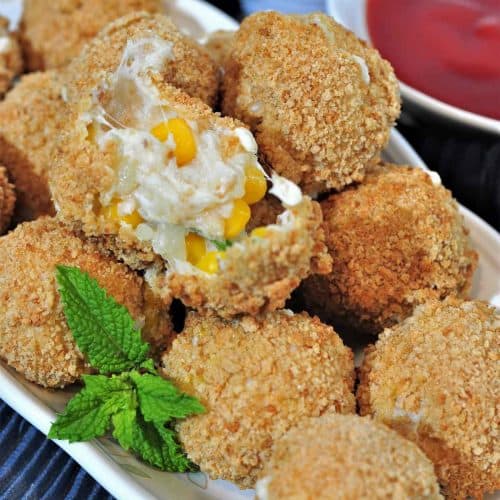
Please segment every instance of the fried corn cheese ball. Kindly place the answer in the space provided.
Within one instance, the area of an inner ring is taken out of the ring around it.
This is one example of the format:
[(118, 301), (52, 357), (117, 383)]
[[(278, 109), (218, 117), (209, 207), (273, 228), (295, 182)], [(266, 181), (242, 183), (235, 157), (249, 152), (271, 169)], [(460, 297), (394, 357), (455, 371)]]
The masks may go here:
[(499, 369), (500, 351), (500, 316), (493, 308), (479, 301), (465, 301), (455, 298), (449, 298), (442, 302), (434, 300), (416, 308), (414, 314), (403, 322), (383, 332), (376, 343), (365, 350), (365, 358), (360, 371), (360, 385), (358, 389), (358, 399), (362, 413), (388, 425), (416, 443), (434, 463), (437, 475), (448, 499), (482, 498), (484, 493), (500, 488), (500, 449), (498, 436), (500, 401)]
[(136, 11), (145, 11), (153, 13), (162, 11), (161, 0), (24, 0), (24, 7), (20, 27), (21, 40), (27, 67), (31, 71), (43, 70), (63, 67), (79, 54), (83, 46), (95, 36), (106, 25), (117, 18)]
[(202, 316), (192, 312), (188, 315), (184, 330), (174, 341), (171, 349), (162, 359), (164, 375), (172, 380), (186, 392), (196, 396), (207, 409), (205, 414), (182, 421), (178, 426), (179, 438), (189, 458), (211, 477), (230, 480), (245, 488), (253, 487), (257, 476), (270, 455), (273, 442), (294, 425), (298, 425), (306, 418), (332, 412), (354, 413), (355, 405), (353, 396), (354, 372), (353, 354), (342, 342), (333, 329), (304, 313), (295, 315), (286, 309), (258, 317), (246, 316), (239, 320), (226, 321), (215, 316)]
[(275, 443), (272, 454), (256, 486), (257, 500), (281, 500), (318, 499), (345, 500), (365, 498), (385, 500), (389, 498), (398, 499), (422, 499), (435, 500), (443, 498), (439, 493), (439, 487), (432, 463), (418, 447), (385, 426), (366, 418), (355, 415), (329, 414), (316, 418), (310, 418), (301, 425), (293, 428)]
[(31, 74), (24, 76), (14, 89), (9, 92), (4, 101), (0, 102), (0, 163), (5, 165), (16, 188), (18, 203), (16, 210), (19, 219), (24, 220), (35, 219), (41, 215), (54, 213), (48, 185), (48, 172), (53, 161), (55, 141), (67, 119), (66, 105), (61, 95), (61, 77), (56, 71)]
[(441, 185), (436, 173), (429, 174), (417, 168), (387, 164), (380, 164), (369, 171), (363, 183), (327, 198), (321, 204), (323, 212), (327, 246), (334, 261), (331, 275), (310, 277), (303, 285), (303, 294), (307, 305), (324, 320), (338, 325), (344, 323), (360, 332), (375, 334), (410, 315), (415, 306), (431, 298), (443, 298), (452, 294), (467, 296), (477, 262), (477, 254), (470, 246), (466, 230), (456, 203), (450, 192)]
[(5, 167), (0, 166), (0, 235), (4, 233), (9, 227), (15, 204), (15, 195), (14, 186), (9, 181)]
[(21, 224), (15, 230), (0, 238), (0, 357), (29, 380), (46, 387), (63, 387), (78, 380), (83, 373), (89, 372), (90, 368), (76, 345), (65, 320), (55, 278), (56, 265), (75, 266), (88, 273), (118, 302), (126, 307), (142, 329), (144, 339), (150, 342), (155, 352), (159, 352), (168, 344), (173, 331), (164, 305), (159, 303), (143, 280), (124, 265), (100, 253), (93, 243), (83, 241), (53, 218), (43, 217), (35, 221)]
[[(75, 106), (59, 144), (58, 153), (51, 175), (51, 188), (60, 219), (89, 236), (96, 237), (104, 249), (111, 250), (133, 268), (144, 269), (146, 278), (158, 294), (179, 298), (190, 307), (214, 310), (225, 317), (247, 312), (253, 314), (282, 307), (293, 289), (311, 272), (324, 273), (331, 269), (331, 261), (323, 241), (322, 218), (319, 204), (304, 196), (295, 184), (273, 173), (268, 174), (257, 160), (257, 146), (251, 133), (240, 123), (230, 118), (222, 118), (202, 102), (165, 83), (161, 77), (164, 60), (170, 57), (171, 45), (163, 39), (149, 38), (128, 40), (121, 62), (115, 71), (109, 73), (94, 90), (90, 99), (84, 98)], [(247, 231), (252, 215), (251, 207), (267, 195), (275, 196), (281, 203), (284, 211), (274, 223)]]
[[(69, 100), (77, 100), (92, 92), (109, 72), (117, 70), (120, 64), (128, 64), (123, 58), (123, 53), (126, 46), (135, 40), (141, 40), (145, 43), (149, 42), (155, 46), (163, 45), (163, 54), (155, 54), (163, 59), (158, 69), (162, 79), (192, 96), (200, 98), (210, 106), (214, 105), (217, 97), (219, 80), (217, 66), (205, 49), (193, 40), (182, 34), (171, 20), (163, 15), (153, 15), (142, 12), (130, 14), (114, 21), (105, 27), (82, 51), (67, 68), (67, 91)], [(125, 93), (129, 90), (124, 82), (121, 92)], [(152, 61), (144, 61), (145, 65)]]
[(333, 189), (339, 190), (355, 181), (363, 180), (366, 165), (374, 161), (389, 139), (389, 131), (400, 111), (400, 103), (397, 80), (389, 63), (381, 58), (378, 52), (326, 15), (317, 12), (306, 16), (284, 15), (274, 12), (261, 12), (245, 18), (232, 43), (232, 51), (225, 65), (222, 108), (224, 113), (237, 118), (251, 126), (265, 161), (279, 173), (301, 186), (305, 192), (311, 194)]
[(9, 20), (1, 16), (0, 17), (0, 98), (4, 95), (11, 86), (13, 79), (22, 72), (23, 66), (23, 61), (20, 47), (16, 37), (8, 30), (9, 24)]

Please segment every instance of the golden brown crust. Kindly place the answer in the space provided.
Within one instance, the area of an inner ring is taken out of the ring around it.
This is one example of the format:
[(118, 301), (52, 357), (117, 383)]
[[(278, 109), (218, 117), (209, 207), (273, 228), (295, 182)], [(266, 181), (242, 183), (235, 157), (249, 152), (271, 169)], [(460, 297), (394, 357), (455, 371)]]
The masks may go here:
[[(326, 499), (345, 500), (366, 498), (384, 500), (390, 498), (436, 500), (442, 498), (432, 464), (420, 449), (385, 426), (368, 419), (352, 415), (330, 414), (321, 417), (308, 419), (299, 427), (294, 427), (275, 443), (272, 455), (263, 472), (257, 487), (257, 498), (261, 500), (301, 500)], [(259, 494), (261, 488), (267, 495)]]
[(218, 30), (209, 34), (208, 38), (204, 45), (206, 49), (212, 58), (221, 69), (224, 67), (230, 55), (235, 32), (226, 30)]
[(90, 40), (108, 23), (120, 17), (135, 11), (162, 12), (161, 0), (25, 0), (23, 14), (20, 25), (21, 41), (28, 70), (33, 71), (63, 67), (78, 55), (84, 44)]
[(10, 88), (15, 77), (21, 73), (23, 69), (23, 61), (20, 47), (16, 36), (8, 31), (9, 24), (9, 20), (1, 16), (0, 17), (0, 38), (2, 41), (2, 47), (0, 50), (0, 97), (2, 97)]
[(81, 99), (101, 83), (109, 74), (118, 68), (127, 43), (144, 38), (157, 37), (172, 44), (172, 58), (166, 60), (161, 70), (161, 75), (164, 81), (182, 90), (191, 96), (199, 98), (210, 106), (214, 105), (217, 97), (219, 80), (217, 67), (204, 48), (180, 32), (168, 17), (161, 15), (153, 15), (142, 12), (129, 14), (109, 24), (84, 48), (79, 56), (74, 59), (65, 72), (67, 76), (68, 99), (76, 101)]
[(325, 250), (324, 235), (321, 225), (322, 218), (319, 205), (305, 197), (302, 203), (290, 210), (294, 219), (292, 228), (273, 231), (271, 236), (264, 238), (247, 237), (238, 245), (234, 245), (226, 251), (226, 258), (221, 264), (221, 271), (214, 275), (197, 274), (187, 275), (176, 273), (161, 273), (155, 276), (151, 282), (153, 289), (165, 290), (179, 298), (187, 305), (194, 308), (215, 311), (221, 316), (226, 318), (243, 313), (258, 314), (282, 308), (293, 290), (298, 287), (302, 279), (312, 273), (326, 274), (331, 268), (331, 262)]
[(333, 260), (333, 270), (330, 275), (310, 277), (303, 285), (303, 295), (309, 307), (327, 321), (343, 321), (358, 330), (374, 334), (410, 315), (414, 307), (430, 298), (443, 298), (450, 294), (467, 295), (477, 263), (477, 254), (470, 246), (462, 218), (450, 192), (441, 186), (434, 186), (429, 175), (420, 169), (381, 163), (368, 173), (363, 184), (333, 195), (321, 203), (325, 222), (326, 242)]
[(469, 495), (480, 499), (484, 493), (500, 489), (500, 455), (498, 436), (500, 401), (500, 390), (498, 380), (498, 365), (500, 358), (500, 316), (487, 304), (477, 301), (469, 302), (449, 297), (445, 302), (432, 301), (417, 308), (412, 316), (400, 324), (384, 331), (375, 345), (367, 348), (360, 372), (361, 380), (357, 395), (362, 414), (369, 415), (393, 428), (418, 444), (435, 464), (437, 474), (449, 499), (464, 499)]
[(353, 413), (355, 409), (353, 394), (354, 370), (352, 351), (344, 346), (332, 328), (305, 314), (295, 315), (288, 311), (277, 311), (270, 314), (254, 318), (247, 316), (236, 322), (192, 313), (188, 316), (184, 330), (174, 341), (171, 350), (163, 357), (164, 373), (183, 389), (199, 398), (207, 409), (207, 413), (181, 422), (178, 427), (180, 439), (189, 457), (213, 478), (223, 478), (234, 481), (241, 487), (253, 487), (257, 475), (270, 454), (273, 441), (281, 436), (291, 427), (305, 418), (331, 412)]
[(101, 286), (120, 303), (127, 307), (131, 314), (140, 324), (144, 323), (143, 334), (157, 352), (168, 344), (173, 332), (167, 312), (158, 306), (157, 300), (152, 298), (143, 280), (124, 265), (100, 254), (91, 243), (83, 241), (65, 228), (55, 219), (44, 217), (36, 221), (22, 224), (9, 234), (0, 238), (0, 357), (31, 381), (47, 387), (62, 387), (78, 380), (82, 374), (91, 370), (76, 346), (64, 318), (55, 280), (55, 265), (62, 264), (75, 266), (87, 272), (98, 281)]
[(15, 195), (14, 186), (9, 181), (6, 169), (0, 165), (0, 235), (2, 235), (9, 227), (15, 204)]
[(24, 76), (12, 91), (8, 93), (5, 100), (0, 103), (0, 163), (5, 165), (16, 188), (18, 202), (16, 218), (23, 220), (35, 219), (41, 215), (54, 213), (48, 185), (48, 174), (54, 155), (54, 146), (61, 129), (68, 118), (65, 109), (66, 105), (60, 94), (61, 80), (57, 72), (36, 73)]
[[(240, 119), (251, 127), (265, 161), (279, 173), (297, 183), (308, 193), (322, 192), (332, 188), (339, 189), (353, 182), (362, 180), (366, 165), (373, 161), (387, 143), (390, 129), (399, 113), (400, 106), (397, 80), (389, 63), (381, 58), (378, 52), (359, 40), (354, 35), (325, 15), (317, 13), (306, 16), (288, 16), (272, 12), (261, 12), (248, 17), (242, 23), (233, 41), (231, 54), (224, 68), (222, 112)], [(369, 85), (363, 79), (361, 63), (353, 55), (363, 59), (369, 71)]]

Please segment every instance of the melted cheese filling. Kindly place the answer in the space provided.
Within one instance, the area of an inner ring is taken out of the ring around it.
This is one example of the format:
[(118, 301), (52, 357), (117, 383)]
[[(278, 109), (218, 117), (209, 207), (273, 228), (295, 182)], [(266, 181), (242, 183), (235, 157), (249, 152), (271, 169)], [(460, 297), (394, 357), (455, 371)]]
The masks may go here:
[[(164, 141), (160, 140), (151, 132), (154, 126), (172, 119), (184, 119), (163, 100), (151, 80), (151, 73), (160, 72), (166, 61), (173, 58), (172, 44), (158, 38), (152, 37), (128, 42), (118, 69), (108, 82), (94, 92), (94, 100), (92, 110), (80, 117), (93, 132), (93, 139), (102, 150), (113, 144), (117, 153), (117, 163), (111, 167), (117, 180), (110, 191), (100, 194), (100, 203), (103, 208), (117, 202), (117, 213), (121, 225), (130, 225), (132, 214), (138, 222), (132, 229), (139, 240), (151, 243), (153, 250), (178, 271), (192, 272), (192, 266), (186, 262), (186, 235), (194, 232), (206, 239), (207, 251), (214, 248), (213, 242), (225, 241), (225, 225), (232, 212), (235, 200), (241, 200), (245, 194), (246, 169), (253, 166), (268, 178), (257, 159), (257, 145), (251, 133), (245, 128), (230, 129), (222, 127), (202, 129), (195, 120), (185, 120), (196, 145), (196, 154), (186, 164), (179, 166), (176, 157), (176, 144), (173, 134), (169, 133)], [(303, 199), (299, 187), (273, 173), (271, 192), (289, 206), (297, 205)], [(100, 96), (104, 93), (109, 97), (103, 105)], [(227, 142), (231, 143), (231, 156), (227, 155)]]

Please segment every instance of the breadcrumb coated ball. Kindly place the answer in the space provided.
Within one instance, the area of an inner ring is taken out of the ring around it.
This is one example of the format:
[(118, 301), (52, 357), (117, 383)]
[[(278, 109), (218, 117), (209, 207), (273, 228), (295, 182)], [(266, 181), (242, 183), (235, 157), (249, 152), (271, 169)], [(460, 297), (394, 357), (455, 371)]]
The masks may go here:
[(208, 38), (204, 44), (205, 47), (212, 58), (222, 70), (229, 58), (235, 33), (234, 31), (224, 30), (218, 30), (209, 34)]
[(1, 98), (11, 86), (13, 79), (23, 71), (23, 61), (20, 47), (17, 38), (8, 30), (9, 24), (9, 20), (1, 16), (0, 17), (0, 96)]
[(143, 280), (124, 265), (100, 254), (91, 242), (85, 242), (69, 231), (53, 218), (43, 217), (36, 221), (22, 224), (9, 234), (0, 238), (0, 357), (29, 380), (46, 387), (63, 387), (74, 382), (90, 369), (75, 343), (64, 317), (55, 279), (55, 266), (60, 265), (75, 266), (89, 273), (110, 295), (127, 308), (136, 321), (142, 326), (145, 340), (151, 343), (156, 353), (168, 345), (172, 331), (169, 316), (154, 297)]
[(299, 426), (293, 428), (275, 443), (273, 452), (256, 486), (257, 500), (321, 499), (344, 500), (365, 498), (385, 500), (389, 498), (398, 499), (421, 499), (436, 500), (442, 498), (432, 463), (418, 447), (388, 428), (367, 418), (351, 415), (332, 414), (306, 420)]
[(366, 165), (373, 161), (387, 143), (390, 129), (399, 114), (400, 104), (397, 80), (389, 63), (381, 58), (378, 52), (326, 15), (319, 13), (303, 16), (285, 15), (268, 11), (249, 16), (242, 23), (232, 43), (232, 51), (225, 65), (222, 109), (225, 114), (236, 117), (251, 126), (264, 158), (277, 172), (298, 184), (309, 194), (342, 188), (347, 185), (363, 179)]
[(180, 439), (189, 457), (213, 478), (229, 479), (246, 488), (253, 487), (257, 476), (270, 455), (273, 442), (305, 418), (331, 412), (354, 413), (355, 407), (353, 395), (354, 369), (352, 352), (345, 346), (332, 328), (305, 314), (294, 315), (285, 310), (254, 318), (248, 316), (236, 321), (227, 321), (214, 317), (205, 317), (192, 313), (188, 316), (184, 330), (174, 341), (171, 350), (163, 356), (164, 375), (172, 379), (185, 391), (198, 397), (208, 410), (205, 414), (180, 422), (178, 429)]
[(15, 195), (14, 186), (9, 181), (5, 167), (0, 166), (0, 235), (2, 235), (9, 227), (15, 204)]
[(310, 277), (303, 285), (303, 294), (307, 305), (324, 320), (335, 324), (346, 323), (360, 332), (375, 334), (410, 315), (414, 307), (430, 298), (443, 298), (451, 294), (467, 296), (477, 262), (477, 254), (470, 246), (466, 230), (456, 203), (449, 191), (420, 169), (389, 164), (380, 164), (369, 171), (363, 183), (327, 198), (321, 204), (328, 248), (333, 260), (333, 269), (330, 275)]
[(13, 90), (8, 93), (4, 101), (0, 102), (0, 163), (5, 165), (16, 188), (18, 203), (16, 210), (17, 218), (23, 220), (35, 219), (41, 215), (54, 213), (48, 185), (48, 173), (54, 157), (54, 147), (63, 125), (68, 118), (65, 103), (61, 96), (61, 77), (56, 71), (29, 74), (23, 77)]
[(31, 71), (43, 70), (62, 67), (69, 63), (74, 57), (78, 55), (84, 44), (90, 40), (108, 23), (120, 17), (135, 11), (162, 12), (161, 0), (24, 0), (23, 14), (20, 25), (21, 40), (27, 67)]
[(182, 90), (192, 97), (197, 97), (212, 107), (217, 99), (219, 80), (217, 66), (203, 47), (182, 33), (168, 17), (159, 14), (155, 15), (142, 12), (130, 14), (114, 21), (108, 25), (89, 43), (85, 46), (80, 55), (73, 60), (66, 70), (69, 100), (79, 100), (92, 91), (109, 72), (117, 69), (122, 59), (124, 49), (129, 44), (141, 39), (153, 41), (160, 39), (170, 44), (170, 55), (163, 61), (159, 74), (164, 81)]
[(500, 489), (500, 451), (498, 435), (500, 400), (499, 369), (500, 351), (500, 316), (493, 308), (479, 301), (465, 301), (455, 298), (448, 298), (444, 302), (432, 301), (417, 308), (412, 316), (400, 324), (385, 330), (376, 343), (366, 349), (364, 362), (361, 368), (358, 398), (362, 415), (371, 415), (378, 421), (385, 423), (416, 443), (434, 463), (437, 475), (449, 499), (464, 499), (469, 496), (480, 498), (487, 492)]

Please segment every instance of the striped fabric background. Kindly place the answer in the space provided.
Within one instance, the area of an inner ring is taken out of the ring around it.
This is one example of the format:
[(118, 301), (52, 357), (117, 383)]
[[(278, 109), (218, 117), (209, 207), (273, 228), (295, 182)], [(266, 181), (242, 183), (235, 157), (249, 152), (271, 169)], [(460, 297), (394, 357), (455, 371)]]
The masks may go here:
[(47, 440), (45, 436), (16, 413), (0, 400), (0, 499), (15, 500), (19, 499), (28, 500), (109, 500), (113, 498), (84, 471), (60, 448), (51, 441)]

